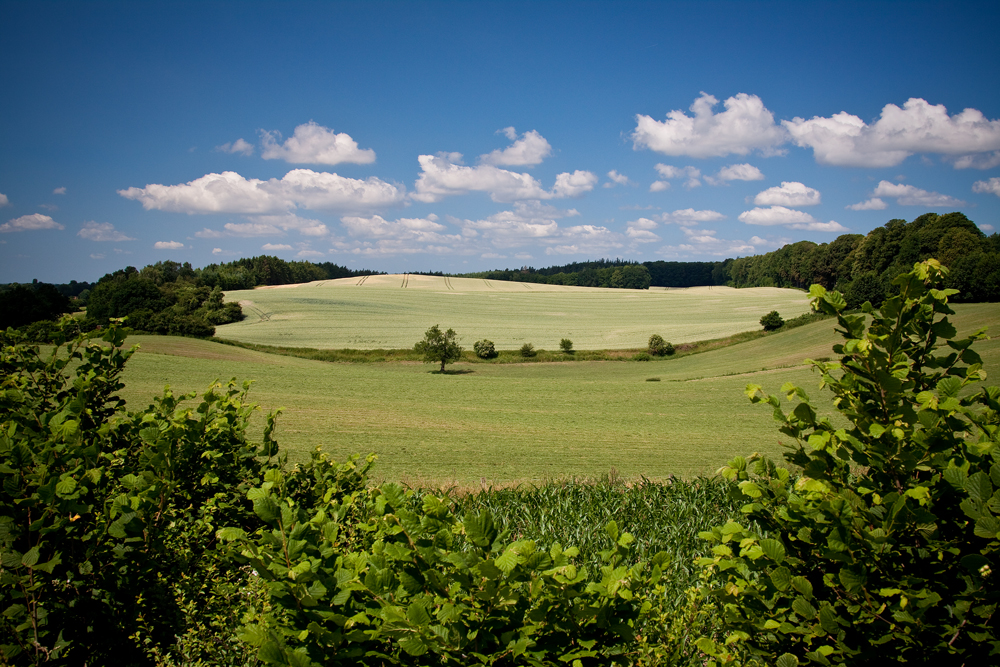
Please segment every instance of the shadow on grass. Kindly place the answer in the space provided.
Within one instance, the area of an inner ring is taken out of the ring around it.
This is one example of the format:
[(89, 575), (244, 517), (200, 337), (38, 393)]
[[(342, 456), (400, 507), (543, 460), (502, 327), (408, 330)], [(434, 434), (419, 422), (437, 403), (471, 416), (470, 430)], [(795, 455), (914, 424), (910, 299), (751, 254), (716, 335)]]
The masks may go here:
[(475, 371), (471, 369), (453, 369), (449, 370), (447, 369), (443, 371), (439, 370), (428, 371), (432, 374), (455, 375), (473, 374)]

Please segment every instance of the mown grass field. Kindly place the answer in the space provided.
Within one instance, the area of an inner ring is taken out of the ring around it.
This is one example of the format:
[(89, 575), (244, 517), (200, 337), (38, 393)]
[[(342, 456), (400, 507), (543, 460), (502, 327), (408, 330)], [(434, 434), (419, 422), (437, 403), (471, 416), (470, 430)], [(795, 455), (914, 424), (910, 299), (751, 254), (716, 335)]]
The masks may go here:
[(578, 350), (643, 348), (651, 334), (658, 333), (675, 344), (723, 337), (759, 327), (760, 316), (776, 309), (786, 320), (809, 311), (806, 293), (796, 290), (772, 288), (735, 289), (724, 287), (703, 287), (683, 289), (619, 290), (412, 275), (388, 275), (317, 282), (226, 293), (226, 300), (244, 303), (245, 321), (218, 327), (217, 336), (246, 343), (324, 349), (410, 348), (434, 323), (456, 331), (464, 348), (483, 338), (494, 341), (498, 349), (513, 350), (530, 341), (536, 348), (557, 350), (561, 338), (570, 338)]
[[(296, 459), (318, 445), (341, 459), (353, 453), (376, 452), (380, 458), (375, 477), (417, 484), (476, 486), (492, 484), (604, 475), (613, 469), (627, 478), (661, 478), (713, 472), (733, 455), (760, 451), (780, 456), (782, 439), (767, 408), (752, 406), (743, 394), (747, 382), (759, 383), (774, 394), (786, 380), (796, 382), (818, 398), (818, 377), (801, 363), (806, 358), (832, 357), (831, 345), (838, 340), (833, 321), (826, 320), (737, 345), (690, 356), (645, 362), (632, 361), (510, 364), (454, 364), (455, 374), (433, 374), (434, 365), (402, 362), (359, 364), (329, 363), (269, 354), (193, 339), (134, 335), (128, 342), (142, 345), (126, 370), (126, 395), (132, 407), (139, 407), (169, 384), (177, 391), (203, 390), (212, 380), (234, 377), (257, 381), (251, 396), (266, 409), (287, 408), (280, 420), (279, 441)], [(964, 335), (983, 325), (1000, 334), (1000, 308), (995, 304), (956, 305), (955, 324)], [(1000, 368), (1000, 343), (992, 339), (977, 346), (988, 370)]]

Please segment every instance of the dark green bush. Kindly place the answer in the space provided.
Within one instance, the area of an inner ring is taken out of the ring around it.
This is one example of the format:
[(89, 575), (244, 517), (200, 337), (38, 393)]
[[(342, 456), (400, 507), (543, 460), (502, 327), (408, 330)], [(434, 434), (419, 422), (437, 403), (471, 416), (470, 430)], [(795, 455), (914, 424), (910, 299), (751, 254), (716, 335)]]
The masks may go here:
[(666, 356), (673, 355), (675, 352), (674, 348), (671, 343), (666, 341), (658, 334), (654, 334), (649, 338), (648, 349), (648, 354), (652, 356)]
[(771, 311), (765, 315), (760, 319), (760, 323), (763, 327), (765, 331), (772, 331), (780, 328), (784, 325), (784, 321), (777, 311)]
[(522, 345), (519, 351), (520, 356), (527, 358), (534, 357), (538, 354), (534, 347), (532, 343), (526, 343)]
[(645, 352), (639, 352), (632, 357), (632, 360), (637, 361), (651, 361), (651, 357), (649, 353)]
[(573, 344), (571, 340), (566, 338), (562, 338), (560, 342), (560, 348), (564, 353), (571, 354), (573, 351)]
[(499, 354), (496, 350), (493, 342), (487, 339), (483, 339), (474, 343), (473, 349), (478, 358), (489, 359), (496, 358)]

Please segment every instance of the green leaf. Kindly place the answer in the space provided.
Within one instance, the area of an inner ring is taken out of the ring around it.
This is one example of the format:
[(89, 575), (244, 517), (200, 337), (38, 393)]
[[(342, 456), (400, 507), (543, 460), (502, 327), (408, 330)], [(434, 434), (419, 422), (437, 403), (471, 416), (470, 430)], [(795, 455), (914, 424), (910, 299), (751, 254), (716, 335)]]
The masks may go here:
[(407, 635), (407, 636), (399, 640), (399, 646), (408, 654), (412, 656), (419, 656), (424, 654), (428, 651), (428, 646), (423, 638), (417, 635)]
[(807, 598), (807, 599), (812, 597), (813, 587), (809, 580), (802, 576), (795, 576), (791, 578), (791, 584), (793, 588)]
[(798, 667), (799, 661), (797, 657), (789, 653), (785, 653), (779, 656), (775, 662), (775, 667)]
[(425, 606), (418, 602), (412, 602), (407, 609), (407, 618), (412, 624), (420, 626), (426, 626), (430, 623), (431, 619)]
[(791, 606), (794, 611), (805, 619), (810, 620), (814, 619), (816, 617), (817, 613), (816, 609), (803, 597), (796, 597), (793, 601)]
[(857, 573), (849, 568), (845, 567), (840, 570), (838, 577), (841, 583), (849, 593), (858, 593), (863, 587), (866, 581), (866, 577), (862, 574)]
[(990, 480), (986, 473), (980, 471), (970, 476), (965, 482), (964, 487), (974, 501), (979, 504), (986, 504), (993, 493), (992, 485)]
[(23, 554), (20, 561), (23, 566), (32, 567), (38, 562), (40, 556), (40, 552), (38, 547), (33, 547)]
[(470, 512), (465, 515), (463, 522), (467, 535), (472, 542), (477, 546), (483, 548), (487, 548), (492, 545), (497, 536), (497, 531), (491, 514), (488, 510), (484, 510), (481, 514), (477, 514)]
[(791, 575), (789, 569), (783, 566), (777, 568), (771, 572), (770, 577), (772, 582), (779, 591), (785, 591), (791, 586)]
[(496, 559), (496, 566), (505, 574), (509, 574), (518, 564), (518, 554), (509, 547), (500, 557)]
[(976, 536), (988, 539), (995, 539), (1000, 538), (1000, 522), (996, 518), (989, 514), (984, 513), (975, 523), (974, 533)]
[(780, 541), (772, 539), (765, 539), (760, 542), (761, 549), (766, 556), (780, 565), (784, 559), (786, 554), (784, 546)]

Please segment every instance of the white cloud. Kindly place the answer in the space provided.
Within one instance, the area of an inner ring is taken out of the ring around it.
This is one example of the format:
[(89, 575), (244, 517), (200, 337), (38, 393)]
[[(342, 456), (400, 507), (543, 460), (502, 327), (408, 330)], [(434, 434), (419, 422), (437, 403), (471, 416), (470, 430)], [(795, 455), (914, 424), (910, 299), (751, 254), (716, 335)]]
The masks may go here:
[(561, 230), (558, 243), (545, 248), (546, 255), (573, 255), (584, 254), (593, 255), (603, 253), (623, 247), (620, 235), (602, 226), (588, 225), (578, 225)]
[(668, 181), (655, 181), (650, 185), (649, 192), (659, 192), (664, 191), (670, 189), (671, 185)]
[[(655, 183), (662, 183), (667, 180), (682, 178), (687, 178), (683, 186), (687, 189), (692, 189), (701, 185), (700, 179), (701, 175), (700, 170), (692, 166), (680, 167), (659, 163), (654, 166), (656, 170), (664, 181), (658, 181)], [(653, 189), (651, 185), (651, 191), (658, 191)]]
[(772, 206), (768, 208), (762, 208), (758, 207), (740, 214), (737, 219), (746, 224), (768, 226), (781, 225), (792, 229), (810, 231), (837, 232), (845, 232), (850, 230), (834, 221), (824, 223), (817, 220), (808, 213), (787, 208), (783, 206)]
[(763, 180), (765, 175), (756, 167), (747, 163), (728, 165), (722, 168), (714, 178), (713, 184), (719, 182), (739, 180), (744, 181), (750, 181)]
[[(533, 166), (541, 163), (552, 151), (550, 144), (537, 131), (533, 130), (525, 133), (510, 146), (502, 150), (498, 149), (487, 154), (481, 155), (479, 159), (481, 163), (497, 166)], [(513, 127), (508, 127), (501, 131), (510, 139), (514, 140), (517, 135)]]
[(105, 254), (90, 254), (90, 258), (96, 260), (101, 260), (105, 258)]
[(994, 177), (986, 181), (976, 181), (972, 187), (972, 191), (976, 193), (991, 193), (1000, 196), (1000, 177)]
[(375, 152), (370, 149), (359, 150), (357, 142), (345, 133), (336, 134), (330, 129), (311, 121), (295, 128), (293, 136), (289, 138), (282, 144), (277, 143), (281, 138), (280, 132), (261, 131), (262, 147), (262, 158), (267, 159), (282, 159), (287, 162), (298, 164), (313, 164), (336, 165), (344, 162), (360, 164), (370, 164), (376, 160)]
[(53, 190), (52, 194), (57, 195), (65, 195), (67, 191), (67, 187), (58, 187)]
[(841, 112), (828, 118), (817, 117), (807, 120), (798, 117), (782, 123), (799, 146), (812, 148), (817, 162), (837, 166), (888, 167), (897, 165), (914, 153), (932, 153), (955, 156), (955, 167), (974, 166), (978, 160), (974, 155), (1000, 150), (1000, 120), (989, 121), (979, 110), (967, 109), (951, 117), (943, 105), (932, 105), (920, 98), (911, 98), (901, 107), (887, 103), (876, 122), (869, 126), (859, 117)]
[(475, 191), (489, 193), (492, 200), (499, 202), (510, 202), (522, 200), (575, 197), (593, 189), (599, 178), (591, 172), (579, 171), (558, 174), (553, 191), (546, 191), (536, 179), (529, 175), (505, 170), (486, 164), (470, 167), (461, 165), (461, 153), (440, 153), (436, 156), (424, 155), (417, 157), (422, 171), (416, 183), (416, 192), (410, 196), (420, 202), (431, 203), (440, 201), (447, 196), (464, 194)]
[(325, 224), (318, 220), (305, 218), (292, 214), (285, 214), (281, 215), (269, 215), (253, 216), (249, 218), (254, 223), (271, 226), (284, 231), (294, 230), (305, 236), (323, 236), (327, 234), (328, 230)]
[(192, 214), (201, 213), (232, 213), (255, 214), (281, 213), (297, 207), (316, 210), (333, 209), (354, 210), (402, 203), (405, 195), (404, 189), (372, 177), (364, 181), (340, 176), (334, 173), (318, 172), (307, 169), (296, 169), (289, 172), (280, 180), (273, 178), (267, 181), (246, 178), (235, 172), (211, 173), (185, 184), (173, 185), (150, 184), (143, 188), (131, 187), (117, 192), (123, 197), (141, 202), (144, 208)]
[(173, 241), (159, 241), (154, 244), (154, 249), (179, 249), (184, 247), (184, 243)]
[(253, 154), (254, 150), (254, 146), (242, 138), (240, 138), (233, 142), (224, 144), (216, 147), (217, 151), (235, 154), (241, 154), (245, 156), (249, 156)]
[(895, 184), (882, 179), (873, 192), (873, 198), (883, 197), (896, 198), (899, 205), (909, 205), (922, 206), (931, 208), (954, 207), (963, 206), (965, 202), (950, 196), (924, 190), (911, 185)]
[(8, 197), (4, 194), (0, 193), (0, 207), (3, 207), (9, 205), (9, 201)]
[(994, 230), (994, 226), (989, 224), (981, 224), (980, 223), (979, 228), (985, 232), (991, 232)]
[(603, 188), (612, 188), (618, 185), (635, 185), (627, 176), (620, 174), (615, 170), (611, 170), (607, 174), (609, 181), (603, 184)]
[(646, 148), (671, 156), (687, 156), (699, 158), (720, 157), (732, 154), (745, 155), (756, 149), (766, 155), (774, 154), (777, 147), (786, 141), (786, 132), (775, 123), (772, 113), (765, 108), (759, 97), (742, 93), (724, 100), (725, 111), (716, 114), (711, 110), (719, 101), (714, 97), (703, 92), (690, 107), (693, 116), (689, 116), (679, 109), (668, 112), (666, 121), (661, 122), (641, 114), (636, 116), (637, 127), (632, 136), (635, 149)]
[(227, 235), (241, 237), (275, 236), (283, 234), (282, 230), (273, 224), (261, 222), (248, 222), (244, 223), (226, 223), (224, 226)]
[(642, 217), (634, 221), (629, 221), (627, 224), (626, 235), (634, 244), (654, 242), (660, 240), (660, 236), (650, 230), (658, 228), (658, 223), (648, 218)]
[(889, 206), (883, 200), (877, 197), (873, 197), (869, 199), (855, 204), (846, 206), (845, 208), (856, 211), (869, 210), (884, 210)]
[(685, 236), (683, 244), (663, 246), (657, 252), (664, 257), (678, 258), (707, 255), (718, 256), (747, 255), (753, 253), (755, 249), (753, 245), (741, 240), (731, 240), (721, 239), (716, 236), (717, 232), (712, 230), (681, 228)]
[(109, 241), (113, 242), (120, 241), (130, 241), (134, 239), (115, 229), (113, 224), (108, 222), (100, 223), (92, 221), (84, 223), (77, 235), (83, 238), (94, 241), (102, 242)]
[(46, 229), (57, 229), (61, 230), (66, 227), (54, 221), (51, 217), (41, 214), (31, 214), (18, 217), (7, 222), (0, 226), (0, 233), (41, 230)]
[(305, 248), (296, 253), (296, 257), (305, 258), (319, 258), (325, 256), (323, 252), (307, 248)]
[(274, 244), (268, 243), (263, 245), (261, 249), (267, 251), (292, 250), (292, 246), (285, 244)]
[(664, 213), (661, 217), (664, 223), (671, 224), (677, 224), (681, 226), (689, 226), (696, 225), (703, 222), (712, 222), (722, 220), (726, 218), (726, 216), (716, 211), (710, 210), (696, 210), (692, 208), (677, 210), (670, 213)]
[(963, 155), (951, 161), (955, 169), (959, 169), (974, 168), (983, 170), (993, 168), (1000, 165), (1000, 151), (995, 151), (990, 153), (971, 155)]
[(341, 223), (351, 237), (362, 241), (353, 245), (343, 243), (342, 248), (358, 254), (383, 256), (418, 253), (443, 254), (451, 252), (471, 252), (461, 234), (447, 234), (448, 227), (438, 222), (438, 217), (432, 214), (425, 218), (401, 218), (394, 221), (387, 220), (377, 215), (367, 217), (347, 216), (341, 218)]
[(198, 232), (195, 232), (194, 236), (198, 238), (219, 238), (226, 236), (221, 232), (212, 230), (207, 227)]
[(782, 182), (780, 186), (771, 187), (759, 193), (755, 198), (753, 204), (760, 206), (804, 206), (817, 205), (821, 203), (821, 197), (820, 192), (799, 182)]

